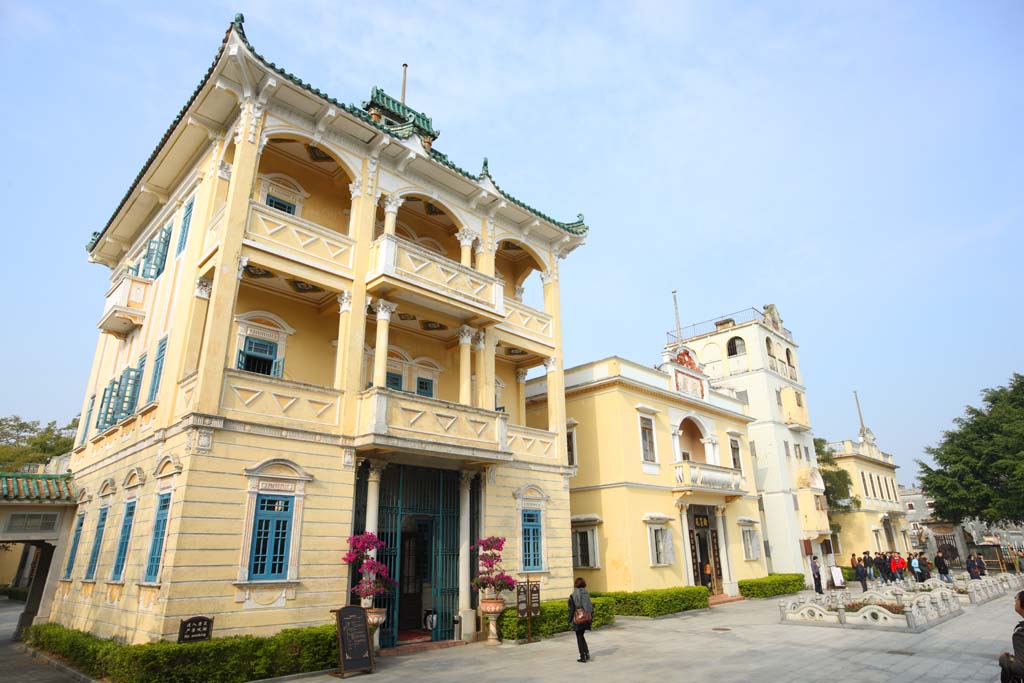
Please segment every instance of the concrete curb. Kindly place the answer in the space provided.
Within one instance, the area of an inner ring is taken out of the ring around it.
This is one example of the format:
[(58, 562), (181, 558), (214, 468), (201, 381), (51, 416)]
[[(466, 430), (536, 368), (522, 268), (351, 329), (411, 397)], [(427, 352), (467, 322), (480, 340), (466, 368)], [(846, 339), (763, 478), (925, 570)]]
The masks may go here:
[(284, 676), (272, 678), (258, 679), (246, 683), (286, 683), (292, 681), (298, 681), (309, 678), (320, 676), (333, 674), (337, 672), (337, 668), (330, 668), (330, 669), (292, 674)]
[(41, 661), (46, 664), (81, 683), (100, 683), (100, 682), (70, 667), (46, 654), (27, 645), (21, 645), (20, 649), (26, 654)]

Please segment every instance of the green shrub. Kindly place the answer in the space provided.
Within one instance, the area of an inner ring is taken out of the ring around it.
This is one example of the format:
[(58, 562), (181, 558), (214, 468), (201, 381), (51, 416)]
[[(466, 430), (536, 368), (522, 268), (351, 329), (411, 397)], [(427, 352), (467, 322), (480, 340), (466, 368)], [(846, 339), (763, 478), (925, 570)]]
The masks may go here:
[(634, 592), (605, 592), (591, 594), (594, 596), (613, 600), (613, 610), (615, 615), (653, 617), (695, 609), (707, 608), (709, 603), (709, 590), (702, 586), (687, 586), (662, 589), (656, 589)]
[[(544, 637), (570, 630), (568, 607), (567, 600), (553, 600), (541, 603), (541, 615), (533, 618), (532, 633), (533, 637)], [(499, 634), (503, 640), (518, 640), (527, 638), (527, 619), (517, 618), (517, 610), (515, 606), (504, 609), (498, 620)], [(592, 597), (594, 611), (592, 627), (598, 627), (614, 623), (613, 601), (607, 598)]]
[(0, 592), (8, 598), (8, 599), (21, 602), (26, 602), (28, 595), (28, 588), (19, 588), (10, 586), (6, 586)]
[(34, 647), (54, 654), (67, 661), (84, 673), (95, 678), (105, 675), (110, 661), (117, 649), (124, 647), (116, 643), (98, 638), (90, 634), (66, 628), (57, 624), (49, 623), (34, 625), (27, 629), (26, 641)]
[(853, 582), (857, 581), (855, 570), (851, 567), (846, 567), (842, 567), (842, 572), (844, 577), (847, 582)]
[(792, 574), (771, 574), (766, 577), (755, 579), (745, 579), (738, 582), (740, 593), (744, 598), (765, 598), (780, 595), (794, 593), (803, 590), (805, 583), (805, 574), (794, 573)]

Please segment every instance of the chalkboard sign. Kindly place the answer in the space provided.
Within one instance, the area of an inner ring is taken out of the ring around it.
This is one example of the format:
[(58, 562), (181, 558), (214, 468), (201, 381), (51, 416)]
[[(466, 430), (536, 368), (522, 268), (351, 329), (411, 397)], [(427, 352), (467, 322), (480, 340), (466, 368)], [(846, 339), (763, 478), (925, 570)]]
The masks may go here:
[(213, 618), (201, 616), (198, 616), (180, 621), (178, 639), (177, 643), (186, 643), (210, 640), (212, 636), (212, 632)]
[(374, 661), (373, 642), (370, 636), (370, 632), (365, 608), (359, 606), (348, 606), (335, 610), (330, 610), (336, 615), (339, 651), (339, 673), (343, 676), (349, 673), (374, 671)]

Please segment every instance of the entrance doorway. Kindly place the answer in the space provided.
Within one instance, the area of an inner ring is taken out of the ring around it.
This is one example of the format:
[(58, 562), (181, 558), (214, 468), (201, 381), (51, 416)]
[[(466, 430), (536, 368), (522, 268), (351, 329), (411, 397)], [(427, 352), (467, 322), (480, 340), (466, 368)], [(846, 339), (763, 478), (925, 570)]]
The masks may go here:
[(691, 506), (689, 512), (691, 557), (696, 583), (707, 587), (711, 595), (717, 595), (724, 592), (722, 567), (715, 515), (713, 509), (701, 506)]
[[(384, 470), (380, 484), (378, 519), (378, 536), (386, 545), (378, 554), (378, 559), (386, 565), (397, 584), (393, 593), (375, 598), (374, 605), (387, 609), (387, 617), (380, 629), (380, 641), (382, 648), (423, 641), (453, 640), (458, 606), (459, 496), (458, 472), (392, 464)], [(365, 530), (367, 472), (363, 468), (357, 476), (355, 533)], [(476, 479), (471, 487), (470, 539), (478, 538), (479, 484)], [(475, 563), (470, 564), (475, 575)]]

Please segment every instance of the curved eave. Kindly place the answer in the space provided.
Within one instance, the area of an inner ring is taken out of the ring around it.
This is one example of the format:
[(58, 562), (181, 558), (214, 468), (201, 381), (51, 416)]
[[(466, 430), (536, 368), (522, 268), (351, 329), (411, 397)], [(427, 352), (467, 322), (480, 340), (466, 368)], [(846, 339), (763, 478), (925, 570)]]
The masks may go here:
[[(223, 134), (238, 114), (236, 96), (216, 85), (220, 79), (241, 89), (246, 78), (241, 72), (243, 62), (248, 71), (246, 75), (256, 91), (274, 75), (282, 80), (269, 98), (314, 119), (332, 106), (338, 114), (327, 124), (326, 130), (347, 135), (367, 145), (384, 135), (399, 154), (418, 151), (411, 168), (442, 183), (468, 200), (476, 195), (483, 195), (478, 207), (485, 212), (491, 210), (514, 223), (541, 229), (561, 256), (582, 244), (588, 229), (580, 216), (573, 222), (559, 222), (509, 194), (496, 185), (487, 173), (475, 175), (459, 167), (438, 151), (425, 149), (418, 137), (408, 132), (393, 131), (375, 121), (359, 107), (339, 101), (274, 64), (255, 51), (245, 36), (240, 16), (229, 27), (209, 69), (148, 158), (104, 228), (93, 236), (87, 245), (91, 260), (114, 267), (135, 240), (137, 231), (163, 203), (169, 190), (176, 187), (201, 153), (208, 148), (211, 133)], [(191, 118), (202, 120), (205, 125), (188, 125)]]

